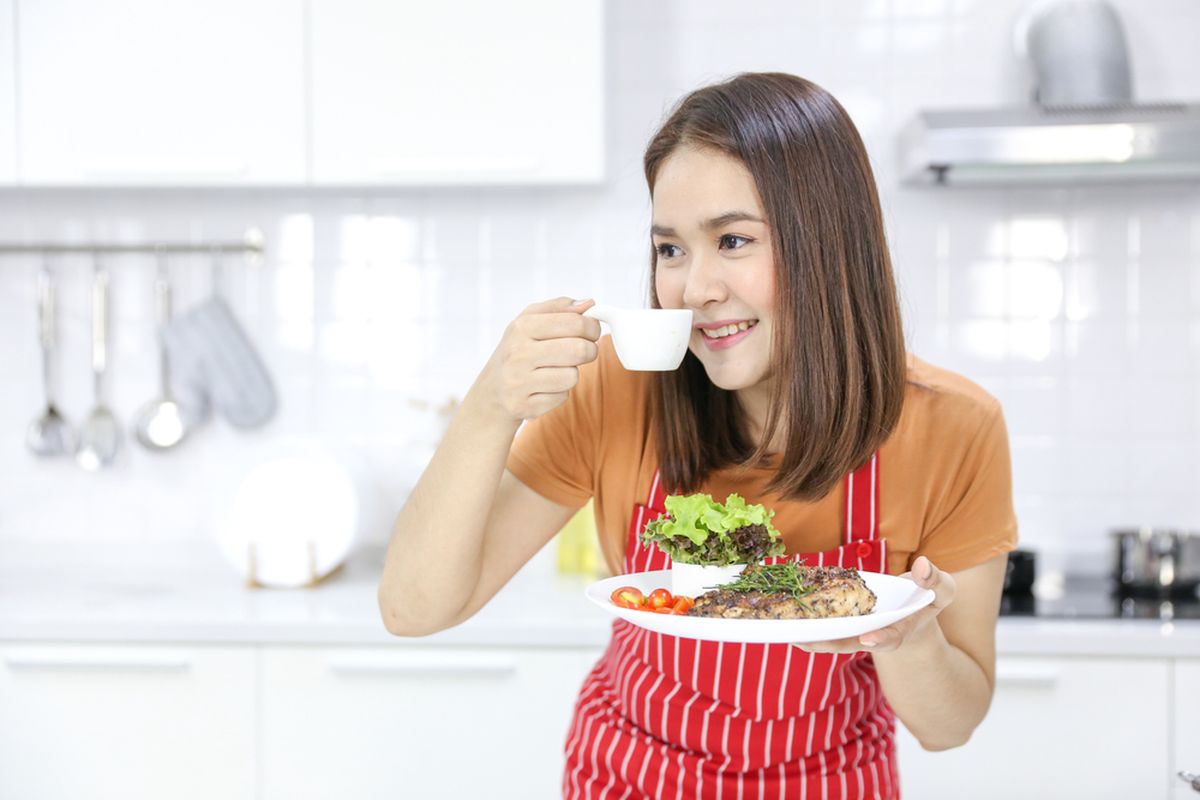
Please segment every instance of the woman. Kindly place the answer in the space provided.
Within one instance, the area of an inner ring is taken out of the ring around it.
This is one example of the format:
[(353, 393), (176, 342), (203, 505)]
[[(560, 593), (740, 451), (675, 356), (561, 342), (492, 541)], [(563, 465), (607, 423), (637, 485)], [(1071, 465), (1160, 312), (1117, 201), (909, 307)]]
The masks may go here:
[(531, 306), (509, 326), (397, 521), (378, 597), (388, 630), (419, 636), (454, 625), (473, 615), (591, 497), (603, 553), (614, 574), (665, 568), (670, 560), (640, 543), (641, 527), (663, 510), (664, 496), (704, 490), (720, 500), (732, 491), (774, 510), (790, 556), (907, 576), (936, 594), (932, 605), (897, 624), (851, 639), (801, 646), (730, 645), (660, 636), (617, 621), (609, 648), (582, 688), (567, 742), (563, 794), (570, 797), (898, 797), (899, 785), (893, 738), (895, 716), (930, 750), (963, 744), (987, 712), (994, 681), (994, 632), (1006, 558), (1016, 539), (1006, 433), (998, 403), (970, 381), (907, 355), (876, 190), (862, 142), (843, 108), (819, 86), (785, 74), (746, 74), (685, 96), (648, 146), (644, 166), (652, 198), (652, 306), (693, 309), (695, 325), (683, 366), (671, 373), (626, 373), (594, 320), (583, 316), (591, 301), (554, 300)]

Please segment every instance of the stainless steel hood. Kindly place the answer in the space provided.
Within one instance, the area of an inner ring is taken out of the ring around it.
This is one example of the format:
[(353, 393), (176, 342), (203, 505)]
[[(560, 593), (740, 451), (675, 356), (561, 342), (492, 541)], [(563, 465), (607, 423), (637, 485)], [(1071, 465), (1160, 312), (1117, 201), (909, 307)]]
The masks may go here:
[(1104, 0), (1038, 0), (1018, 20), (1013, 35), (1017, 55), (1028, 62), (1035, 77), (1030, 105), (994, 109), (922, 111), (900, 132), (901, 180), (910, 184), (1072, 183), (1106, 181), (1200, 179), (1200, 103), (1138, 103), (1133, 100), (1131, 68), (1124, 31), (1116, 11)]
[(901, 132), (901, 178), (907, 184), (967, 185), (1009, 183), (1200, 179), (1200, 104), (1133, 104), (1104, 108), (1047, 108), (1035, 105), (997, 109), (922, 111)]

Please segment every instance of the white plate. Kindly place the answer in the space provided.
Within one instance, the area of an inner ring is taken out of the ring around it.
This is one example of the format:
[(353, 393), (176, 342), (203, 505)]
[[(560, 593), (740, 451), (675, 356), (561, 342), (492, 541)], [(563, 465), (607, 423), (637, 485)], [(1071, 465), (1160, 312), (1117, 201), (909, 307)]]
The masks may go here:
[(934, 594), (931, 590), (919, 588), (911, 579), (864, 571), (859, 572), (867, 586), (877, 597), (875, 611), (866, 615), (822, 619), (778, 620), (707, 618), (664, 614), (623, 608), (611, 603), (610, 594), (621, 586), (634, 586), (647, 595), (655, 588), (671, 586), (671, 569), (615, 576), (595, 582), (585, 590), (587, 597), (603, 609), (638, 626), (660, 633), (684, 638), (741, 643), (808, 643), (848, 638), (888, 626), (912, 614), (932, 602)]

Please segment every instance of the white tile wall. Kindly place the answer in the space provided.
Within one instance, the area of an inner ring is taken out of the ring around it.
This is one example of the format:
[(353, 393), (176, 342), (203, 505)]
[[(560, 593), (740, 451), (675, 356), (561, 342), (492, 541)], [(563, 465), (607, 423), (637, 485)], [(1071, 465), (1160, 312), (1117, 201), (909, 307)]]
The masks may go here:
[[(732, 13), (726, 0), (612, 1), (609, 7), (609, 182), (601, 189), (444, 190), (352, 193), (10, 193), (0, 196), (0, 239), (113, 240), (232, 238), (254, 225), (266, 231), (271, 256), (261, 268), (227, 263), (220, 282), (279, 381), (282, 403), (278, 420), (252, 437), (214, 423), (175, 453), (154, 456), (132, 447), (109, 475), (85, 475), (69, 464), (38, 463), (23, 450), (24, 427), (40, 408), (32, 259), (7, 261), (0, 275), (0, 538), (101, 539), (119, 543), (207, 536), (216, 500), (211, 479), (251, 462), (274, 439), (306, 435), (354, 448), (371, 466), (383, 502), (376, 511), (378, 539), (432, 450), (439, 404), (464, 392), (509, 320), (529, 302), (563, 293), (637, 305), (645, 297), (648, 208), (639, 162), (646, 139), (680, 92), (741, 69), (778, 69), (804, 75), (835, 91), (857, 121), (877, 167), (913, 351), (976, 379), (1005, 402), (1012, 439), (1016, 497), (1024, 541), (1054, 559), (1093, 567), (1103, 563), (1107, 527), (1141, 523), (1200, 527), (1200, 493), (1193, 460), (1200, 447), (1200, 190), (1196, 185), (945, 191), (901, 189), (895, 181), (895, 132), (917, 108), (1024, 102), (1030, 78), (1012, 54), (1010, 29), (1025, 4), (1016, 0), (893, 0), (821, 1), (747, 0)], [(1200, 25), (1196, 4), (1183, 0), (1117, 1), (1128, 30), (1139, 98), (1200, 100), (1200, 58), (1190, 46)], [(155, 391), (151, 290), (145, 261), (113, 259), (116, 310), (112, 405), (125, 420)], [(55, 264), (64, 278), (61, 371), (64, 410), (77, 422), (89, 410), (86, 259), (72, 258)], [(171, 265), (182, 307), (205, 296), (213, 279), (205, 258), (179, 259)]]

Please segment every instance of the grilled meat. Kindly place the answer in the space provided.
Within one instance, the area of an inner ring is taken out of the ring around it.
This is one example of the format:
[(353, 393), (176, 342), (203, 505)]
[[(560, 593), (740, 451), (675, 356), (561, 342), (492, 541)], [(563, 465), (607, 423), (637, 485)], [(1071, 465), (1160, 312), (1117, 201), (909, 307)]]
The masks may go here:
[[(857, 569), (845, 569), (838, 567), (812, 567), (800, 565), (798, 569), (808, 590), (798, 597), (791, 591), (745, 591), (720, 588), (709, 591), (697, 598), (687, 615), (706, 617), (752, 619), (809, 619), (854, 616), (872, 613), (877, 598), (864, 583)], [(759, 570), (761, 566), (749, 566), (743, 575)]]

